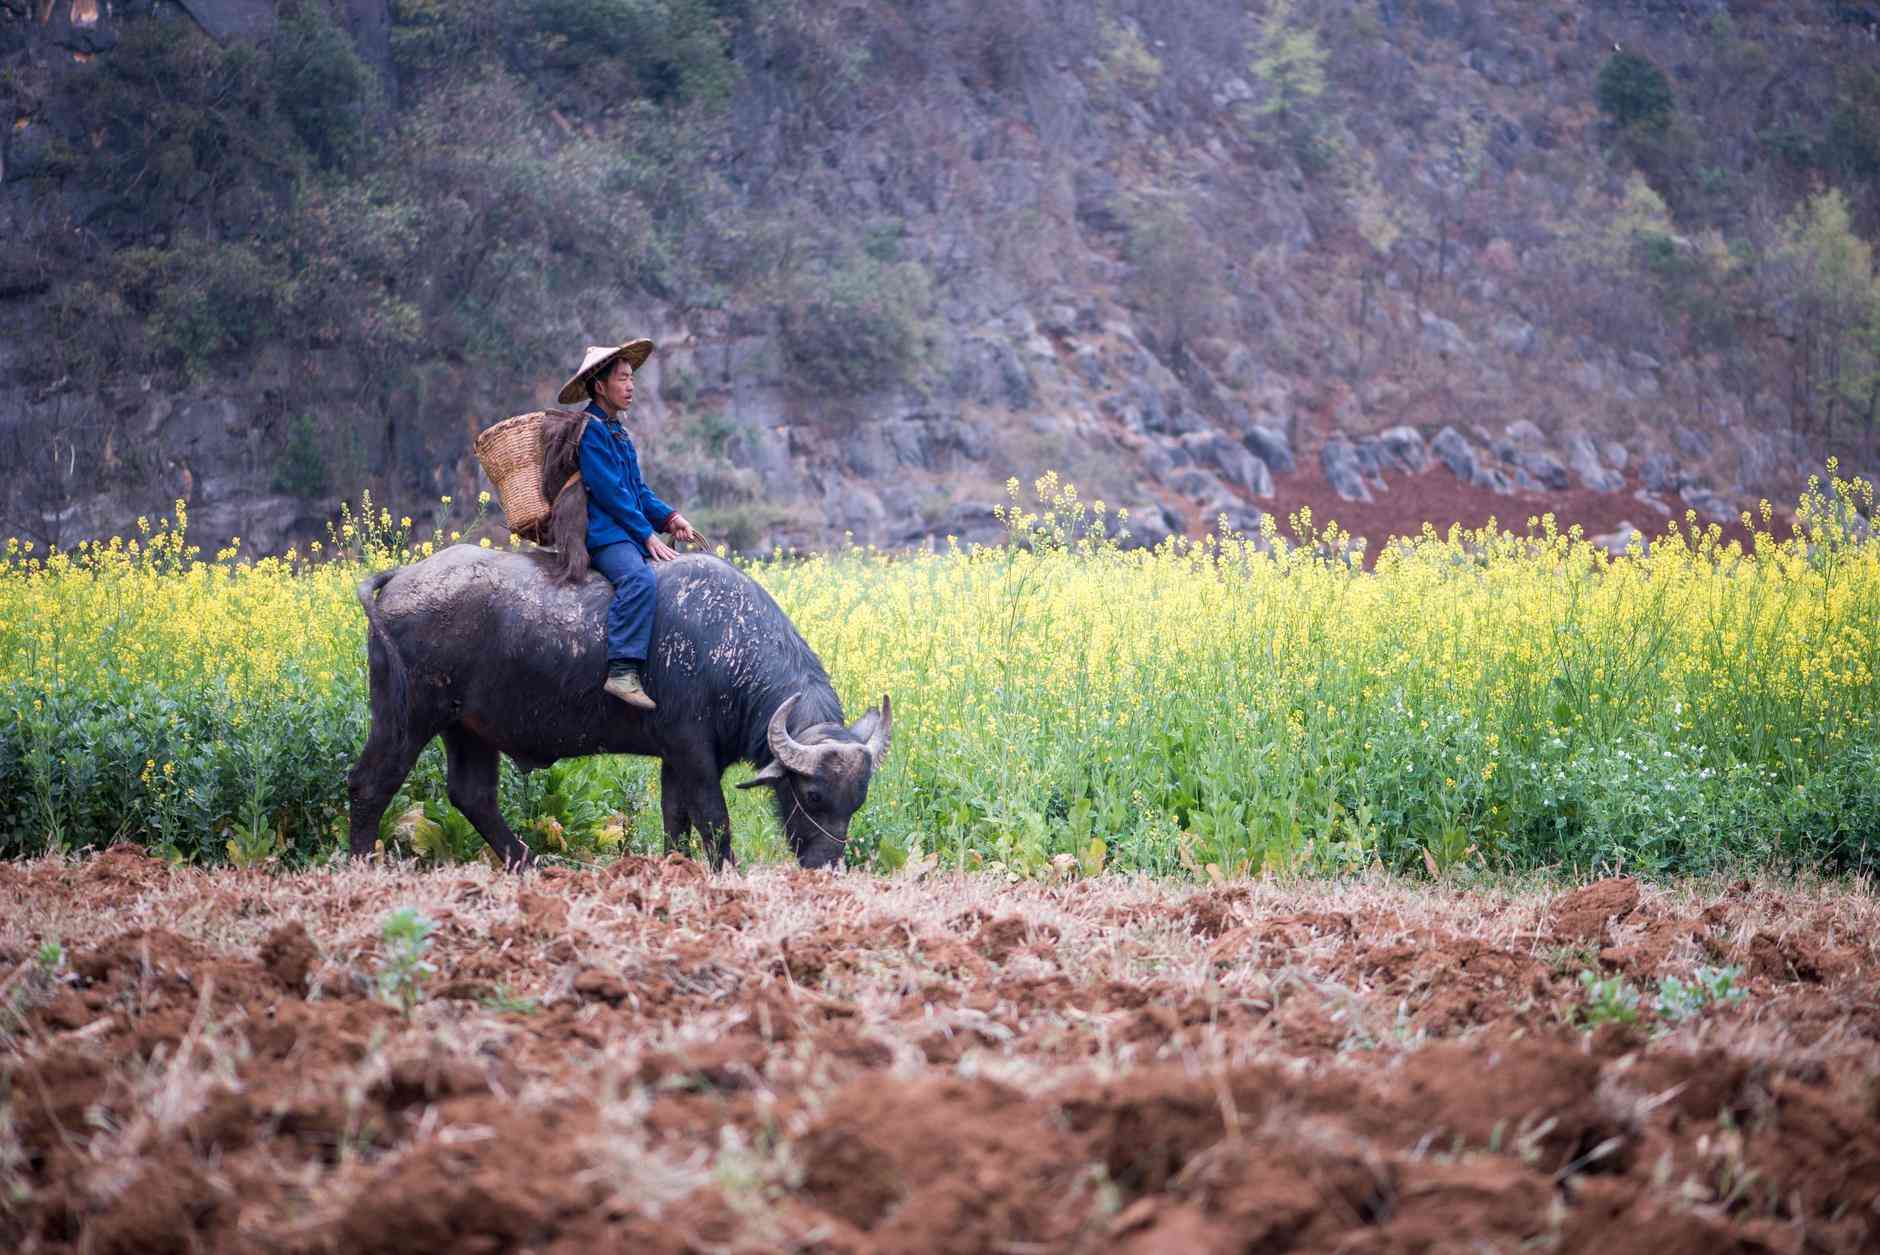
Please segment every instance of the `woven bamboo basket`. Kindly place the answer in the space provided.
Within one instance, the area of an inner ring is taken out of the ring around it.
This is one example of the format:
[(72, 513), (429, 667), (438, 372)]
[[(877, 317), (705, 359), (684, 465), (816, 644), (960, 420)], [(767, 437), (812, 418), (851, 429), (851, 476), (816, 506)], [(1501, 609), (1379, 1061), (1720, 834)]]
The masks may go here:
[(541, 427), (546, 411), (537, 411), (504, 419), (479, 433), (473, 444), (473, 451), (494, 486), (510, 531), (538, 544), (546, 543), (552, 505), (541, 492), (542, 466)]

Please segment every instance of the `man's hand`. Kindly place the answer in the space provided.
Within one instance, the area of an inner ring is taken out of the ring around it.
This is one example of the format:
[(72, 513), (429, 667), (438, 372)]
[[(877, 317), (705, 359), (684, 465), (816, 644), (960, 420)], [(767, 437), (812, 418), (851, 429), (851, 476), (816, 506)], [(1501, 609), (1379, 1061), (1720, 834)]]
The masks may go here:
[(677, 541), (704, 544), (704, 537), (680, 514), (676, 512), (668, 519), (667, 532)]
[(675, 559), (679, 556), (676, 551), (656, 536), (649, 536), (647, 547), (649, 561), (657, 563)]

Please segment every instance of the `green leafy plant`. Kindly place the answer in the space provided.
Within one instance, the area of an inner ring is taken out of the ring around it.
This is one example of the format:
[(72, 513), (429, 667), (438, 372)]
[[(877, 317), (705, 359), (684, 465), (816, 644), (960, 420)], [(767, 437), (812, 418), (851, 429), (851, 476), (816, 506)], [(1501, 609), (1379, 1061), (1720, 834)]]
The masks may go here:
[(1640, 993), (1620, 975), (1602, 979), (1589, 970), (1582, 970), (1578, 979), (1586, 997), (1578, 1012), (1579, 1022), (1592, 1027), (1607, 1023), (1634, 1024), (1639, 1020)]
[(41, 973), (48, 978), (54, 976), (64, 967), (65, 957), (64, 948), (56, 937), (50, 937), (41, 943), (35, 953), (35, 961)]
[(497, 1013), (531, 1014), (538, 1009), (538, 1001), (533, 998), (516, 996), (505, 983), (498, 983), (493, 990), (480, 997), (479, 1002), (485, 1009)]
[(377, 985), (381, 998), (400, 1008), (407, 1016), (423, 998), (423, 982), (436, 970), (425, 958), (436, 923), (413, 908), (404, 907), (388, 915), (380, 927), (383, 950), (377, 975)]
[(1688, 981), (1672, 976), (1663, 976), (1653, 1008), (1660, 1017), (1674, 1023), (1681, 1023), (1696, 1017), (1709, 1008), (1741, 1005), (1748, 997), (1747, 991), (1736, 983), (1743, 971), (1739, 966), (1698, 967)]
[(1662, 127), (1675, 110), (1675, 101), (1669, 81), (1662, 70), (1648, 58), (1622, 50), (1611, 55), (1602, 67), (1596, 83), (1595, 98), (1600, 110), (1621, 127), (1639, 125), (1649, 128)]

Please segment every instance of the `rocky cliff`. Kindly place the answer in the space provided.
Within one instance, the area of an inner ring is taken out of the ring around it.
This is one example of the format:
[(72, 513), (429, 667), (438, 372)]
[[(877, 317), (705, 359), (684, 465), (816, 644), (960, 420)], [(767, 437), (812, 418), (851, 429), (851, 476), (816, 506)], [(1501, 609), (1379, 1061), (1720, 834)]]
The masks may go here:
[(367, 486), (397, 514), (472, 501), (480, 484), (468, 441), (482, 424), (545, 403), (584, 345), (644, 334), (659, 340), (637, 414), (656, 484), (739, 548), (992, 536), (1005, 481), (1051, 469), (1131, 514), (1139, 541), (1309, 508), (1371, 533), (1557, 509), (1601, 532), (1687, 511), (1724, 523), (1763, 494), (1785, 500), (1830, 453), (1855, 470), (1874, 465), (1880, 291), (1865, 244), (1880, 217), (1880, 13), (1866, 5), (1611, 1), (1564, 9), (1479, 0), (1226, 3), (786, 4), (635, 0), (58, 3), (0, 0), (0, 99), (11, 122), (0, 150), (0, 450), (7, 462), (4, 529), (67, 545), (188, 499), (197, 536), (272, 550), (321, 531), (339, 496)]

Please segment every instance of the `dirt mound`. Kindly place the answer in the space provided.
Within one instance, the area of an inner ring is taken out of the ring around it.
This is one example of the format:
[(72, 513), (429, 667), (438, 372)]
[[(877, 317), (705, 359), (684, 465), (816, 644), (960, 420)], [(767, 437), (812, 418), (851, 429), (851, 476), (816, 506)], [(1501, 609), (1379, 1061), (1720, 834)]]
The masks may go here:
[(1639, 884), (1630, 876), (1597, 882), (1562, 896), (1551, 905), (1552, 929), (1555, 939), (1564, 943), (1586, 942), (1603, 943), (1609, 938), (1608, 925), (1612, 920), (1625, 918), (1638, 908), (1640, 897)]
[(306, 992), (310, 974), (320, 959), (319, 951), (302, 924), (296, 920), (278, 927), (269, 934), (260, 951), (261, 964), (287, 992), (302, 994)]

